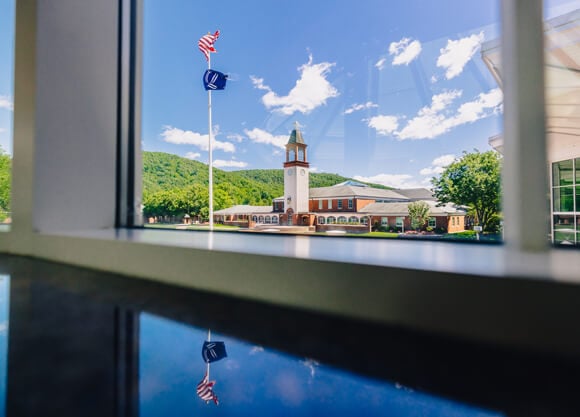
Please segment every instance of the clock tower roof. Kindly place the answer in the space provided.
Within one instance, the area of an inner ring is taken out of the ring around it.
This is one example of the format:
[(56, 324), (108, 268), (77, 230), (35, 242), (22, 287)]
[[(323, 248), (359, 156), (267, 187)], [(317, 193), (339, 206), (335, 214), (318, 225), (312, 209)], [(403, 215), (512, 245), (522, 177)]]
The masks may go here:
[(301, 144), (305, 144), (304, 140), (303, 139), (301, 131), (299, 130), (298, 123), (295, 123), (294, 129), (292, 131), (288, 141), (287, 144), (297, 144), (295, 143)]

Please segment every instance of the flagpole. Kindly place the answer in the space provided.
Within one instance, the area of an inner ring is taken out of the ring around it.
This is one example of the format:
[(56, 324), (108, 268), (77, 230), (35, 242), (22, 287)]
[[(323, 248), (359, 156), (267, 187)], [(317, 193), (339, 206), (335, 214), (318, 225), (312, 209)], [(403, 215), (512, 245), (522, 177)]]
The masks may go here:
[[(209, 381), (210, 364), (210, 362), (207, 362), (206, 367), (207, 378)], [(210, 342), (211, 340), (211, 332), (209, 328), (208, 327), (208, 332), (207, 341)]]
[[(208, 137), (209, 145), (208, 143), (209, 155), (209, 227), (210, 231), (213, 231), (214, 222), (213, 215), (213, 173), (212, 164), (213, 166), (212, 157), (212, 112), (211, 93), (211, 89), (208, 89)], [(208, 70), (211, 69), (211, 53), (208, 53)], [(209, 363), (208, 365), (208, 374), (209, 372)]]

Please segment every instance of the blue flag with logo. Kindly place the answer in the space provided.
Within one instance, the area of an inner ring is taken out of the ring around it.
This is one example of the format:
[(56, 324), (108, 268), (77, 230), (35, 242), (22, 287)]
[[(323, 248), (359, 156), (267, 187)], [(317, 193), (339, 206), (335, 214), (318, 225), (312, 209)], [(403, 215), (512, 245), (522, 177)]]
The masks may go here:
[(202, 348), (202, 356), (205, 362), (208, 363), (214, 362), (227, 357), (227, 355), (225, 347), (225, 343), (220, 341), (214, 342), (205, 341)]
[(203, 81), (205, 90), (224, 90), (228, 76), (220, 72), (213, 70), (209, 69), (204, 72)]

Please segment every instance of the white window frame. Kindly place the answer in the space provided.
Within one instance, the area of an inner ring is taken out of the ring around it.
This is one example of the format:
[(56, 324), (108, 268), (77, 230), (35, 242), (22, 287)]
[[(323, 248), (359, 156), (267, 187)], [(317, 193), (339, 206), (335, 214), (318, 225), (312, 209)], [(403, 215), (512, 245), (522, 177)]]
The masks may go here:
[(338, 199), (337, 202), (337, 209), (342, 210), (343, 208), (343, 201), (342, 199)]
[(318, 201), (318, 209), (321, 210), (323, 209), (323, 200), (321, 199), (319, 200)]
[[(548, 309), (533, 280), (517, 280), (522, 277), (546, 278), (544, 291), (559, 290), (559, 281), (574, 280), (580, 267), (577, 252), (550, 249), (546, 239), (549, 214), (545, 196), (548, 188), (545, 146), (543, 50), (542, 4), (540, 0), (503, 0), (502, 13), (504, 113), (503, 202), (505, 246), (457, 245), (440, 242), (417, 243), (410, 251), (408, 241), (368, 239), (348, 239), (356, 250), (347, 249), (343, 239), (309, 239), (305, 237), (243, 234), (164, 232), (131, 229), (116, 201), (130, 201), (131, 194), (139, 195), (126, 184), (133, 174), (139, 184), (138, 151), (127, 137), (138, 137), (140, 90), (140, 58), (140, 47), (130, 49), (131, 33), (118, 33), (119, 25), (130, 17), (129, 2), (123, 2), (120, 16), (117, 2), (33, 1), (17, 2), (14, 86), (12, 226), (0, 235), (0, 252), (46, 259), (185, 287), (354, 318), (507, 345), (577, 354), (568, 339), (576, 328), (562, 325), (569, 319)], [(553, 329), (547, 344), (545, 335), (534, 331), (520, 332), (532, 320), (545, 321), (538, 328)], [(434, 290), (440, 295), (441, 310), (424, 309), (424, 300), (431, 299)], [(137, 9), (136, 39), (138, 45), (141, 20)], [(69, 85), (83, 85), (83, 90), (63, 88), (62, 79)], [(79, 155), (90, 155), (93, 163), (87, 165)], [(276, 285), (272, 285), (272, 271), (276, 271)], [(482, 280), (490, 275), (504, 279)], [(79, 27), (84, 36), (74, 36)], [(137, 197), (132, 208), (141, 205)], [(516, 299), (504, 295), (518, 293)], [(128, 163), (131, 152), (137, 156)], [(193, 274), (192, 270), (212, 273)]]

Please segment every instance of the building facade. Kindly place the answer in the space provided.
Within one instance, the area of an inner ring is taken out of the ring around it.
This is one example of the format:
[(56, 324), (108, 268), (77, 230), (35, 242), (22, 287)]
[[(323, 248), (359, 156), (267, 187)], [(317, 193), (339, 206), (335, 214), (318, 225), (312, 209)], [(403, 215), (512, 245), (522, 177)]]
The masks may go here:
[(265, 231), (340, 232), (362, 233), (374, 230), (397, 232), (411, 231), (411, 221), (407, 206), (414, 201), (425, 201), (429, 206), (429, 219), (423, 228), (430, 231), (454, 233), (465, 230), (466, 209), (450, 204), (439, 204), (429, 190), (422, 188), (393, 190), (376, 188), (354, 181), (348, 181), (328, 187), (309, 188), (309, 165), (307, 151), (307, 145), (299, 128), (296, 124), (286, 145), (285, 162), (283, 163), (284, 175), (284, 195), (274, 199), (271, 206), (256, 206), (238, 205), (214, 212), (214, 222)]

